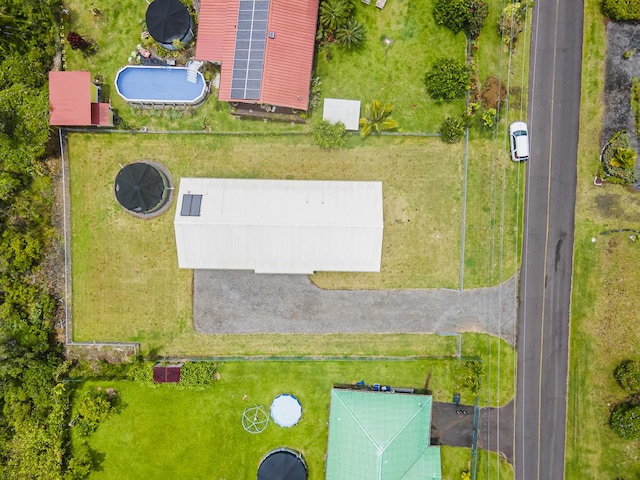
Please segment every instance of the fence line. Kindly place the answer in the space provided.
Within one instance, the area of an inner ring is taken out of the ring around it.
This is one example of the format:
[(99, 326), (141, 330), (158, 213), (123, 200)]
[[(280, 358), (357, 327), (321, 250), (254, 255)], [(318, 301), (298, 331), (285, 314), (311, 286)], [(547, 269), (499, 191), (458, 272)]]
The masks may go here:
[[(254, 131), (216, 131), (194, 130), (149, 130), (146, 126), (138, 129), (89, 128), (71, 127), (64, 128), (67, 132), (86, 133), (115, 133), (124, 134), (147, 135), (159, 134), (166, 135), (176, 134), (199, 135), (222, 136), (254, 136), (258, 137), (281, 136), (307, 136), (312, 135), (312, 131), (288, 131), (276, 132)], [(442, 134), (435, 132), (377, 132), (370, 135), (375, 136), (419, 137), (440, 137)], [(354, 136), (358, 135), (358, 132), (348, 132)]]

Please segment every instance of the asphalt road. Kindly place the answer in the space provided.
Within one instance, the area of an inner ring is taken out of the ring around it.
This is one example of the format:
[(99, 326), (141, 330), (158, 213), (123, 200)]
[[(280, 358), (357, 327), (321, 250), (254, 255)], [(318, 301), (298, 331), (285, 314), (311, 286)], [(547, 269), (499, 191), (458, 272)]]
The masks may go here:
[(525, 198), (525, 224), (518, 327), (518, 372), (515, 423), (515, 470), (517, 480), (549, 479), (558, 480), (564, 478), (569, 316), (572, 268), (577, 151), (579, 123), (583, 13), (583, 1), (538, 0), (534, 5), (531, 45), (529, 81), (529, 124), (531, 153), (527, 168), (527, 184)]

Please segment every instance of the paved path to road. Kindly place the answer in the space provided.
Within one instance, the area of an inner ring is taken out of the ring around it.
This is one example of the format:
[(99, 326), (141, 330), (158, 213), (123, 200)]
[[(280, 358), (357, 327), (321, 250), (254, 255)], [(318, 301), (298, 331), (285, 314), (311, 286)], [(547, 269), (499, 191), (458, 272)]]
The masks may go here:
[[(462, 405), (458, 408), (451, 403), (434, 402), (432, 413), (433, 422), (431, 436), (441, 445), (465, 447), (471, 448), (473, 433), (473, 417), (474, 407), (470, 405)], [(480, 448), (500, 453), (508, 462), (513, 463), (513, 421), (514, 403), (513, 401), (502, 407), (498, 408), (480, 408), (478, 444)], [(466, 411), (468, 415), (459, 415), (455, 412), (459, 409)], [(485, 472), (480, 472), (481, 477)]]
[(516, 281), (514, 277), (500, 286), (462, 291), (440, 290), (370, 290), (347, 291), (323, 290), (316, 287), (304, 275), (268, 275), (239, 271), (196, 270), (194, 274), (194, 320), (197, 331), (213, 334), (292, 333), (431, 333), (454, 332), (484, 332), (500, 336), (511, 344), (515, 345)]

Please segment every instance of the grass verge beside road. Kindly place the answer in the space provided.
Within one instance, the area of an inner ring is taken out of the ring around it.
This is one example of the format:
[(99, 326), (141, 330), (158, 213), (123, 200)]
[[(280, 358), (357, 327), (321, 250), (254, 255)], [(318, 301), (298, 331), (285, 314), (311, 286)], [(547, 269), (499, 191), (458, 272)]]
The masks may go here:
[(620, 186), (609, 184), (599, 187), (592, 184), (598, 170), (599, 144), (602, 116), (601, 95), (604, 87), (606, 33), (599, 5), (587, 2), (585, 8), (580, 139), (578, 161), (578, 177), (569, 377), (566, 473), (566, 479), (601, 478), (640, 478), (640, 451), (637, 443), (619, 438), (608, 426), (611, 408), (625, 399), (625, 394), (615, 381), (612, 370), (625, 359), (640, 360), (640, 338), (637, 334), (637, 313), (640, 309), (638, 266), (638, 243), (629, 242), (628, 233), (601, 235), (603, 231), (619, 228), (637, 228), (640, 221), (640, 201), (638, 193)]

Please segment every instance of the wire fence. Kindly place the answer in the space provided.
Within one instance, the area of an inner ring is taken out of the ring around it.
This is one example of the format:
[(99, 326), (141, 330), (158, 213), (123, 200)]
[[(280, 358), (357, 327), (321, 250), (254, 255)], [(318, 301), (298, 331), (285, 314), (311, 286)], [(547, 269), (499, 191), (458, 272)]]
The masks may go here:
[[(151, 130), (145, 126), (138, 129), (109, 128), (99, 127), (92, 128), (74, 127), (66, 127), (62, 130), (69, 132), (83, 133), (102, 134), (113, 133), (118, 134), (151, 135), (155, 134), (170, 135), (176, 134), (183, 135), (231, 136), (245, 136), (266, 137), (289, 136), (310, 136), (314, 134), (311, 130), (303, 131), (282, 131), (278, 132), (268, 131), (216, 131), (194, 130)], [(440, 132), (399, 132), (372, 132), (370, 136), (411, 137), (441, 137)], [(354, 137), (360, 134), (357, 132), (346, 132)]]

